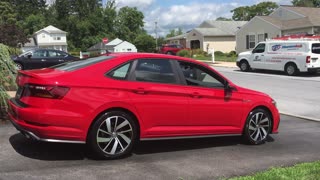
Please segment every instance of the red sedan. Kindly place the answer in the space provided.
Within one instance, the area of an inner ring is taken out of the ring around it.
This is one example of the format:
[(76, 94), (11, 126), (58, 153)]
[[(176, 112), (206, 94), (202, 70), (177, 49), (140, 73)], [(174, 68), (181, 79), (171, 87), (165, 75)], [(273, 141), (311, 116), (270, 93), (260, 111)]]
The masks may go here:
[(128, 54), (111, 54), (79, 61), (66, 63), (49, 68), (25, 71), (20, 71), (17, 77), (18, 90), (15, 98), (10, 99), (9, 115), (14, 126), (27, 137), (42, 141), (53, 142), (86, 143), (97, 157), (109, 159), (121, 157), (131, 152), (134, 144), (139, 140), (148, 140), (182, 138), (219, 136), (224, 135), (242, 135), (251, 144), (263, 144), (270, 133), (277, 133), (280, 120), (275, 101), (265, 94), (237, 86), (222, 75), (207, 65), (191, 59), (159, 54), (126, 53)]

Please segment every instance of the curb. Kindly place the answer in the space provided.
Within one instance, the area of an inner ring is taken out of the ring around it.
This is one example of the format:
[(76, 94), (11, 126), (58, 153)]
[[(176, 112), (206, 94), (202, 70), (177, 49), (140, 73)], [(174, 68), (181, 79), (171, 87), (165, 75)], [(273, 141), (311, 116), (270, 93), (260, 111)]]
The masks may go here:
[(304, 116), (296, 115), (289, 113), (283, 112), (279, 112), (280, 114), (294, 117), (299, 118), (305, 120), (317, 122), (320, 122), (320, 119), (308, 117)]

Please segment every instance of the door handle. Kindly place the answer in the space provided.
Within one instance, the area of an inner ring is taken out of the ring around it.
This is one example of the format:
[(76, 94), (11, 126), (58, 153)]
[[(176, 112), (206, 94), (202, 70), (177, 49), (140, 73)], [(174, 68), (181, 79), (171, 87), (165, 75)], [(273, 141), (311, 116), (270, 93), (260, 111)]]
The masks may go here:
[(57, 61), (61, 62), (65, 61), (60, 59)]
[(265, 56), (263, 54), (260, 56)]
[(42, 62), (47, 61), (45, 59), (41, 59), (41, 61), (44, 61)]
[(135, 90), (133, 90), (134, 93), (139, 94), (146, 94), (147, 93), (144, 88), (138, 88)]
[(191, 97), (196, 98), (201, 98), (201, 95), (197, 92), (195, 92), (191, 94)]

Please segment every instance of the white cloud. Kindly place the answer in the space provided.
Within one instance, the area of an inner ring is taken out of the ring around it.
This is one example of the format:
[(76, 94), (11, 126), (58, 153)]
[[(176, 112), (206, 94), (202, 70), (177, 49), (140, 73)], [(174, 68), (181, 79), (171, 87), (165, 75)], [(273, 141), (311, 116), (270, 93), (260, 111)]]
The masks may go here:
[(171, 29), (181, 28), (185, 31), (191, 30), (197, 26), (205, 20), (209, 19), (213, 20), (220, 16), (227, 17), (231, 17), (232, 15), (229, 11), (239, 5), (236, 3), (221, 4), (209, 3), (199, 4), (201, 3), (190, 3), (183, 5), (174, 5), (168, 8), (157, 8), (151, 11), (145, 13), (145, 28), (149, 33), (154, 34), (154, 22), (157, 21), (159, 27), (158, 31), (160, 35), (164, 35)]
[(154, 0), (116, 0), (116, 3), (118, 7), (122, 7), (126, 6), (133, 7), (137, 7), (141, 10), (147, 9), (149, 7), (156, 1)]

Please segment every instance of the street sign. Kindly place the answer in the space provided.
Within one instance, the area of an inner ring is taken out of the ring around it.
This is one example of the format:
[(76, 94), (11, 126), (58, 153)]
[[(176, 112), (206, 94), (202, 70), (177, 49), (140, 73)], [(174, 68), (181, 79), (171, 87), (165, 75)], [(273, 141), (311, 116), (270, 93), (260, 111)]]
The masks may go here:
[(102, 41), (105, 45), (106, 44), (108, 43), (108, 38), (103, 38)]

